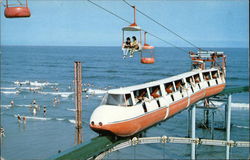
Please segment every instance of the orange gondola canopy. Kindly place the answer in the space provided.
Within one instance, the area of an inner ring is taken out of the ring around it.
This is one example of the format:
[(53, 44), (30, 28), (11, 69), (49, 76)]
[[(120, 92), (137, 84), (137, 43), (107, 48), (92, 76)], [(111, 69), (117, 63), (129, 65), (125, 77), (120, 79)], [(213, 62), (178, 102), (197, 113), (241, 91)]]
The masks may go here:
[(31, 15), (30, 9), (28, 7), (28, 1), (26, 0), (24, 4), (19, 1), (18, 0), (19, 4), (9, 4), (9, 2), (10, 1), (6, 0), (6, 6), (5, 11), (4, 13), (6, 18), (19, 18), (30, 17)]
[(154, 46), (152, 46), (148, 44), (147, 44), (146, 40), (146, 36), (147, 32), (144, 32), (144, 44), (142, 48), (143, 48), (143, 51), (141, 57), (141, 63), (146, 64), (153, 64), (155, 62), (154, 53)]

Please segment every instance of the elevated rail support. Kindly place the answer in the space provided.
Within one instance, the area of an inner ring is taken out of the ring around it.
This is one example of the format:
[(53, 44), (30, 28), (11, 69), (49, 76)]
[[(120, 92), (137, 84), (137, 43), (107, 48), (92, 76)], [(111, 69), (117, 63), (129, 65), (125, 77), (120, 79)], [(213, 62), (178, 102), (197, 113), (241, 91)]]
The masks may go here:
[[(231, 95), (232, 94), (228, 95), (228, 100), (226, 106), (226, 110), (227, 116), (226, 115), (227, 119), (226, 117), (227, 121), (226, 134), (226, 139), (227, 143), (229, 143), (230, 139), (231, 123)], [(230, 146), (228, 145), (226, 147), (226, 159), (229, 159), (230, 157), (230, 151), (229, 153), (230, 149)]]
[[(194, 105), (191, 106), (192, 116), (192, 124), (191, 122), (192, 126), (192, 137), (191, 137), (193, 141), (195, 138), (195, 132), (196, 124), (195, 126), (196, 120), (196, 116), (195, 118), (196, 112), (196, 106)], [(195, 155), (195, 150), (196, 144), (195, 143), (191, 143), (191, 159), (194, 160), (195, 158), (196, 153)]]

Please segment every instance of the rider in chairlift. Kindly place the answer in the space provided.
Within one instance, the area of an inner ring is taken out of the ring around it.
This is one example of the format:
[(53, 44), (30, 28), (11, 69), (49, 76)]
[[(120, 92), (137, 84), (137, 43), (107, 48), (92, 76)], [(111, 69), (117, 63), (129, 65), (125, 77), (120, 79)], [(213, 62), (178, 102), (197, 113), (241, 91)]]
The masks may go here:
[(133, 57), (135, 51), (139, 49), (139, 46), (135, 36), (133, 36), (132, 39), (133, 40), (131, 44), (131, 47), (132, 49), (130, 53), (130, 57)]
[(131, 46), (131, 42), (130, 37), (127, 37), (126, 41), (123, 48), (123, 58), (127, 57), (128, 53), (130, 52)]

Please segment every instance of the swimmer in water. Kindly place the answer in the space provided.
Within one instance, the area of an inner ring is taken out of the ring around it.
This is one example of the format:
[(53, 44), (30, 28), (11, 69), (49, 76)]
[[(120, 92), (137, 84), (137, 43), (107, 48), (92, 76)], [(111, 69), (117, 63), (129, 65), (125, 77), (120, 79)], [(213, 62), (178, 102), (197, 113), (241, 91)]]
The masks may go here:
[(17, 117), (19, 124), (21, 122), (21, 118), (19, 114), (18, 113)]
[(25, 125), (26, 123), (26, 118), (27, 117), (23, 116), (23, 121)]
[(36, 104), (36, 100), (34, 99), (33, 98), (32, 105), (35, 105)]
[(46, 108), (45, 104), (43, 108), (44, 116), (45, 118), (46, 115)]
[(12, 99), (10, 102), (11, 107), (14, 107), (14, 101)]
[(35, 117), (36, 113), (36, 108), (33, 108), (33, 114)]

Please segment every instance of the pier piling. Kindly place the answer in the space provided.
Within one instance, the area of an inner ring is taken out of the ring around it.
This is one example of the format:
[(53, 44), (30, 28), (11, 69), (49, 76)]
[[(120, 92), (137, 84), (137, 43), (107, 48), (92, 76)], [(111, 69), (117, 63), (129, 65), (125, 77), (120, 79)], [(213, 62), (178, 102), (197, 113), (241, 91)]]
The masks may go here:
[(77, 61), (74, 64), (74, 74), (75, 92), (75, 98), (76, 116), (76, 122), (75, 126), (76, 128), (75, 143), (78, 144), (82, 143), (82, 67), (81, 62)]

